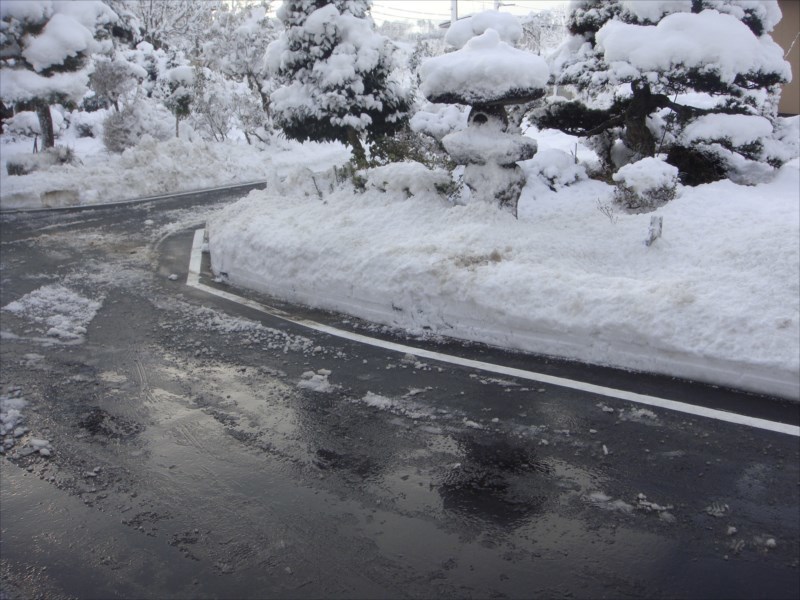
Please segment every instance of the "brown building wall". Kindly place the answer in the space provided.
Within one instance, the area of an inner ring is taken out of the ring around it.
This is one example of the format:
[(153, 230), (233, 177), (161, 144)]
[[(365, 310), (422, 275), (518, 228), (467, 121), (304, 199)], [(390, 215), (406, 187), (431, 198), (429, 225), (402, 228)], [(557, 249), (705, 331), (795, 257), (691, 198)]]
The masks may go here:
[(792, 70), (792, 81), (788, 84), (784, 84), (779, 107), (779, 112), (783, 114), (790, 114), (795, 115), (800, 114), (800, 40), (797, 36), (800, 31), (800, 0), (779, 0), (779, 5), (783, 15), (781, 20), (772, 33), (772, 37), (785, 51), (790, 53), (785, 58), (790, 62)]

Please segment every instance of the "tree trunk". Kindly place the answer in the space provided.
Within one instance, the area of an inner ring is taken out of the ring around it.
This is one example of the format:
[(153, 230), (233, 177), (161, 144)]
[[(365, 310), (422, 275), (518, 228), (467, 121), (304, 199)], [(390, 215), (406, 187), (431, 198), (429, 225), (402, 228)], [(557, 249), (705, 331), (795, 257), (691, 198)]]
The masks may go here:
[(175, 124), (176, 122), (175, 129), (176, 138), (179, 138), (179, 118), (176, 114), (176, 119)]
[(358, 132), (354, 128), (350, 127), (347, 130), (347, 141), (352, 150), (354, 160), (357, 168), (366, 168), (367, 166), (366, 154)]
[(632, 85), (633, 93), (633, 99), (624, 117), (625, 130), (623, 135), (626, 146), (636, 154), (635, 160), (646, 157), (652, 157), (655, 153), (655, 139), (647, 124), (647, 117), (658, 109), (658, 96), (652, 95), (649, 85), (645, 84), (641, 87), (636, 82)]
[(43, 150), (54, 147), (54, 133), (52, 116), (51, 114), (49, 104), (43, 103), (36, 103), (36, 112), (40, 126), (42, 141), (42, 148)]

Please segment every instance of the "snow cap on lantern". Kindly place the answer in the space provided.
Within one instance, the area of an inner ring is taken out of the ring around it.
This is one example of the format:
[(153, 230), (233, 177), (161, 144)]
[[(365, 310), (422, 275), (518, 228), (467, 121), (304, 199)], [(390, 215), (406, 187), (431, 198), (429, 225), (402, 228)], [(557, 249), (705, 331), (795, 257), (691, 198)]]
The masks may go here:
[(428, 100), (435, 103), (454, 103), (470, 105), (483, 104), (493, 104), (506, 105), (526, 102), (543, 96), (549, 77), (549, 70), (545, 61), (539, 56), (514, 48), (502, 40), (500, 35), (495, 29), (488, 29), (481, 34), (469, 40), (462, 49), (440, 56), (431, 58), (424, 62), (421, 68), (421, 91)]

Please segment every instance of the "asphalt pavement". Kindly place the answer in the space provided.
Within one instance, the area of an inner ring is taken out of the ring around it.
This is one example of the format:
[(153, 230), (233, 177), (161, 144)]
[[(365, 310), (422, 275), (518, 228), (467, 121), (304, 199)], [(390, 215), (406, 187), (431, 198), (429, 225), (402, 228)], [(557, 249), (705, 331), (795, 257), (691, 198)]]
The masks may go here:
[[(230, 598), (577, 597), (796, 598), (800, 593), (800, 446), (797, 436), (625, 400), (625, 392), (796, 426), (800, 423), (798, 404), (719, 387), (529, 355), (445, 339), (415, 337), (338, 314), (289, 305), (214, 282), (204, 261), (199, 280), (218, 294), (186, 285), (194, 236), (209, 214), (247, 192), (239, 189), (102, 208), (0, 215), (0, 308), (61, 286), (100, 308), (72, 338), (54, 337), (44, 312), (0, 310), (0, 392), (7, 401), (22, 400), (23, 429), (0, 458), (0, 580), (3, 598)], [(468, 366), (483, 363), (548, 376), (538, 380)], [(586, 391), (586, 385), (555, 385), (556, 379), (621, 391), (623, 398)], [(338, 336), (302, 325), (307, 320), (351, 335)], [(361, 344), (360, 335), (383, 343)], [(56, 303), (41, 310), (67, 310)]]

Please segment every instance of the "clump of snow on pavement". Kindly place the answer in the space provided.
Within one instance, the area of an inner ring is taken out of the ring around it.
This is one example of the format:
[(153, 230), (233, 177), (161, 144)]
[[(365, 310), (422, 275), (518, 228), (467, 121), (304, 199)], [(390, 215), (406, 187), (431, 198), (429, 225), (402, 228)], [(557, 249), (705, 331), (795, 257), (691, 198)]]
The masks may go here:
[[(403, 416), (412, 420), (427, 419), (435, 420), (436, 416), (432, 410), (412, 401), (407, 396), (400, 399), (393, 398), (371, 392), (367, 392), (364, 397), (352, 401), (383, 411), (386, 411), (398, 415)], [(416, 394), (409, 394), (412, 396)]]
[(15, 439), (25, 434), (28, 430), (22, 424), (24, 420), (22, 409), (28, 404), (21, 395), (21, 391), (18, 388), (5, 395), (0, 395), (0, 436), (2, 436), (2, 449), (4, 452), (15, 446)]
[(89, 299), (61, 285), (49, 285), (41, 287), (6, 305), (2, 309), (35, 324), (34, 331), (64, 342), (81, 342), (86, 332), (86, 328), (102, 305), (102, 301)]
[(679, 197), (657, 210), (664, 223), (663, 236), (650, 248), (644, 246), (650, 215), (618, 214), (612, 221), (597, 205), (610, 200), (614, 188), (600, 181), (582, 180), (555, 191), (538, 177), (530, 178), (520, 200), (519, 219), (484, 204), (452, 205), (434, 193), (415, 194), (369, 189), (363, 194), (340, 188), (321, 200), (315, 195), (300, 197), (259, 191), (223, 210), (209, 221), (211, 259), (214, 272), (226, 272), (232, 283), (261, 290), (291, 301), (341, 311), (392, 326), (621, 367), (651, 371), (796, 398), (800, 395), (800, 315), (798, 310), (800, 259), (797, 191), (800, 187), (799, 162), (795, 159), (781, 168), (769, 183), (743, 187), (726, 180), (693, 188), (679, 188)]
[(0, 454), (6, 454), (19, 444), (24, 443), (19, 453), (24, 456), (36, 453), (46, 457), (51, 455), (53, 450), (49, 440), (37, 438), (29, 436), (29, 430), (24, 424), (25, 420), (23, 410), (28, 404), (22, 395), (22, 390), (18, 387), (11, 387), (6, 394), (0, 395)]
[(320, 393), (330, 393), (336, 390), (339, 386), (330, 383), (328, 379), (332, 371), (325, 369), (320, 369), (317, 371), (307, 371), (302, 374), (300, 380), (297, 384), (298, 388), (312, 391)]

